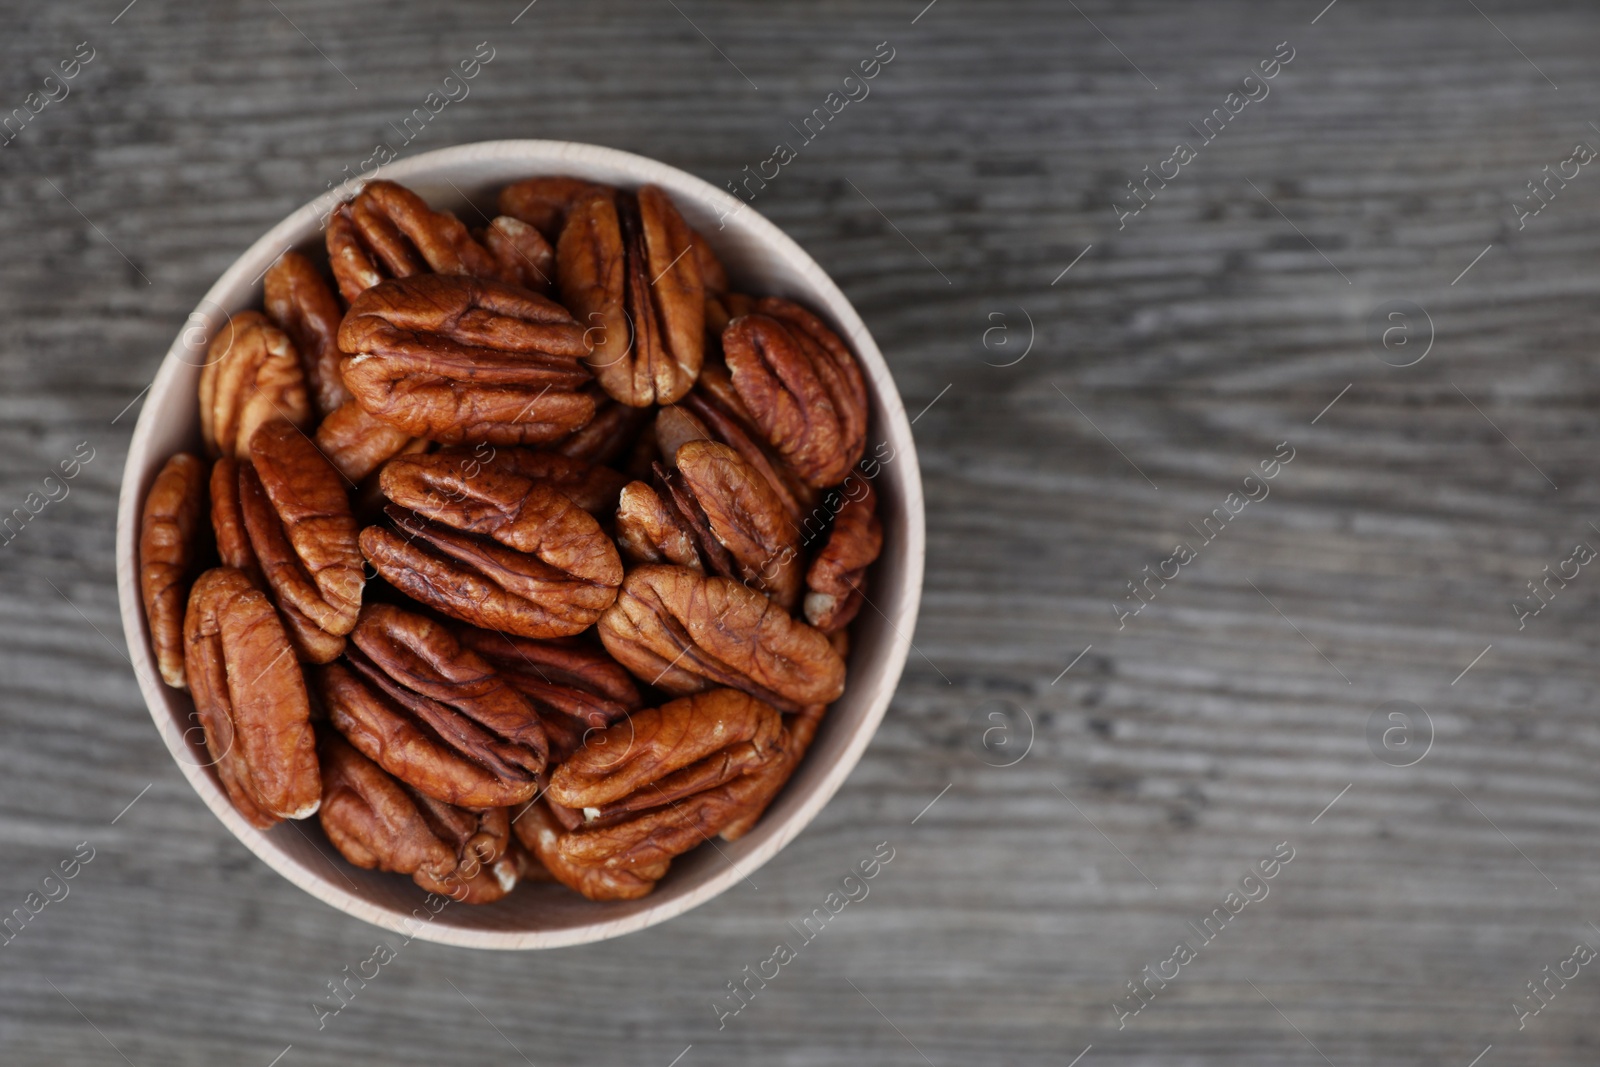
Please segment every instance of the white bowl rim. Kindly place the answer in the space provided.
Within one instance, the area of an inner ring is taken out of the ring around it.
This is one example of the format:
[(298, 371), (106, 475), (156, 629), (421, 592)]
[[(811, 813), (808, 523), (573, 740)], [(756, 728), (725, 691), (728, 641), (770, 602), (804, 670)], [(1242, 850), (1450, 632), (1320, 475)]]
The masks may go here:
[(526, 157), (529, 174), (583, 174), (596, 168), (624, 170), (639, 184), (654, 183), (750, 228), (763, 247), (788, 261), (826, 304), (826, 312), (845, 330), (887, 416), (880, 432), (895, 449), (894, 463), (904, 471), (904, 543), (894, 549), (905, 554), (905, 580), (885, 617), (894, 633), (887, 646), (879, 687), (844, 751), (801, 803), (777, 823), (771, 810), (756, 828), (768, 836), (740, 862), (710, 874), (694, 889), (621, 917), (555, 930), (507, 931), (407, 922), (411, 914), (367, 900), (290, 856), (242, 818), (205, 768), (183, 758), (191, 749), (165, 705), (171, 692), (160, 679), (151, 652), (137, 576), (137, 536), (144, 474), (152, 476), (166, 457), (152, 454), (158, 404), (153, 402), (182, 370), (183, 331), (170, 347), (154, 379), (131, 440), (119, 495), (116, 552), (119, 602), (129, 653), (147, 708), (175, 763), (210, 809), (240, 841), (279, 874), (321, 901), (381, 928), (435, 942), (469, 948), (533, 949), (569, 946), (616, 937), (662, 922), (713, 898), (761, 866), (795, 837), (834, 795), (859, 760), (888, 708), (910, 649), (920, 603), (925, 557), (924, 501), (916, 451), (904, 405), (882, 355), (853, 306), (834, 282), (794, 240), (745, 202), (690, 173), (638, 154), (576, 142), (529, 139), (476, 142), (419, 153), (356, 177), (295, 210), (255, 242), (218, 278), (195, 308), (199, 315), (209, 306), (222, 309), (221, 298), (242, 284), (255, 285), (273, 260), (320, 229), (318, 206), (343, 201), (372, 179), (427, 180), (429, 172), (443, 165)]

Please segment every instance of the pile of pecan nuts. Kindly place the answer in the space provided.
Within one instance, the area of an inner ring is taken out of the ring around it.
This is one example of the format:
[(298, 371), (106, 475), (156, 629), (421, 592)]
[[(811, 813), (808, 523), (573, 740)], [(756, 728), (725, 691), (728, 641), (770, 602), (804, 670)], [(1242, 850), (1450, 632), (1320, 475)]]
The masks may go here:
[(796, 768), (828, 704), (844, 691), (849, 627), (883, 538), (871, 481), (860, 469), (869, 417), (866, 383), (851, 350), (819, 318), (791, 301), (734, 293), (713, 251), (658, 187), (622, 190), (567, 177), (538, 177), (502, 189), (496, 217), (476, 231), (396, 183), (374, 180), (332, 214), (325, 233), (332, 287), (311, 258), (289, 251), (264, 275), (264, 311), (238, 312), (211, 337), (198, 391), (205, 456), (175, 454), (155, 478), (141, 517), (140, 576), (153, 647), (164, 681), (190, 690), (211, 762), (234, 806), (257, 828), (317, 815), (330, 842), (354, 865), (411, 875), (422, 888), (473, 904), (499, 900), (521, 880), (557, 881), (596, 901), (647, 895), (676, 857), (716, 835), (732, 840), (750, 830)]

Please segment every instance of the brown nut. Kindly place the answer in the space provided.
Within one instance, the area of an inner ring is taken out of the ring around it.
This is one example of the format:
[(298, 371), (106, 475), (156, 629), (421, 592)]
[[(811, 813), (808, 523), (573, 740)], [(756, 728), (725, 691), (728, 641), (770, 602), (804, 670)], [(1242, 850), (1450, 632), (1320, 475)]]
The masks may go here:
[(733, 689), (714, 689), (637, 712), (593, 738), (554, 771), (546, 792), (551, 803), (583, 811), (588, 826), (606, 825), (621, 821), (621, 816), (665, 806), (757, 770), (780, 755), (783, 732), (781, 717), (771, 706)]
[(331, 731), (322, 737), (319, 748), (323, 773), (323, 796), (319, 819), (329, 839), (347, 860), (359, 867), (412, 875), (419, 887), (466, 904), (490, 903), (503, 897), (518, 883), (516, 863), (508, 853), (511, 834), (507, 809), (468, 810), (425, 797), (394, 778)]
[(380, 472), (380, 488), (399, 508), (387, 512), (406, 538), (380, 527), (369, 527), (361, 536), (362, 551), (386, 580), (417, 600), (474, 625), (531, 637), (558, 637), (579, 633), (594, 623), (615, 598), (623, 573), (620, 557), (596, 519), (558, 489), (498, 467), (485, 467), (469, 478), (456, 453), (397, 457)]
[(240, 506), (251, 545), (268, 585), (280, 602), (299, 611), (329, 635), (346, 635), (356, 624), (365, 577), (357, 539), (357, 528), (341, 476), (300, 431), (282, 422), (264, 426), (250, 442), (251, 464), (240, 468)]
[(503, 188), (498, 196), (498, 210), (501, 215), (513, 217), (535, 227), (552, 243), (559, 238), (569, 213), (575, 205), (595, 197), (611, 198), (616, 194), (611, 187), (576, 178), (561, 176), (541, 176), (514, 183)]
[(799, 533), (769, 482), (732, 447), (707, 440), (691, 440), (678, 447), (675, 457), (679, 478), (667, 479), (678, 505), (694, 527), (704, 525), (711, 538), (726, 552), (728, 566), (712, 568), (715, 572), (743, 580), (748, 586), (765, 593), (788, 612), (799, 602), (802, 573)]
[[(241, 463), (227, 456), (218, 459), (213, 466), (210, 480), (211, 520), (219, 556), (223, 565), (242, 571), (258, 589), (268, 590), (268, 586), (247, 531), (241, 501)], [(328, 633), (287, 600), (277, 605), (280, 618), (297, 656), (302, 662), (321, 663), (331, 662), (343, 652), (345, 641), (343, 636)], [(271, 507), (261, 494), (263, 512)], [(271, 517), (263, 514), (262, 520), (265, 525)], [(260, 485), (257, 477), (251, 485)]]
[(315, 436), (317, 448), (351, 484), (361, 482), (390, 458), (426, 444), (424, 439), (412, 436), (367, 412), (352, 399), (332, 410), (318, 425)]
[(320, 669), (319, 686), (332, 723), (360, 752), (424, 795), (466, 808), (504, 807), (528, 801), (536, 792), (548, 759), (548, 743), (537, 710), (480, 656), (461, 645), (443, 624), (386, 604), (368, 604), (352, 636), (346, 664), (334, 663)]
[(579, 865), (566, 858), (559, 845), (565, 829), (554, 817), (543, 801), (539, 799), (523, 809), (512, 819), (512, 827), (518, 839), (547, 874), (562, 884), (595, 901), (630, 900), (647, 895), (667, 871), (670, 860), (660, 861), (653, 865), (644, 865), (631, 870)]
[(552, 761), (561, 763), (582, 745), (591, 731), (603, 730), (642, 706), (642, 698), (630, 674), (599, 647), (569, 641), (528, 639), (465, 626), (457, 632), (462, 645), (478, 653), (537, 708), (550, 742)]
[(594, 346), (587, 362), (606, 392), (622, 403), (636, 407), (673, 403), (690, 390), (700, 370), (704, 349), (704, 287), (690, 229), (664, 192), (647, 184), (635, 195), (594, 196), (572, 207), (557, 245), (557, 266), (562, 298), (579, 322), (590, 329)]
[(637, 677), (668, 692), (683, 695), (718, 686), (737, 688), (782, 710), (797, 711), (807, 705), (833, 702), (844, 690), (845, 666), (823, 633), (792, 618), (768, 598), (732, 579), (704, 576), (682, 567), (643, 565), (628, 572), (615, 603), (600, 619), (598, 630), (607, 650)]
[(858, 474), (851, 474), (839, 491), (838, 512), (828, 539), (806, 573), (805, 618), (827, 635), (840, 631), (854, 619), (863, 604), (866, 570), (880, 555), (883, 537), (882, 524), (877, 514), (876, 494), (870, 481)]
[(472, 449), (443, 449), (437, 455), (455, 460), (462, 476), (470, 481), (486, 470), (499, 471), (540, 482), (558, 490), (580, 507), (598, 519), (608, 519), (615, 513), (620, 492), (628, 480), (623, 474), (608, 467), (552, 451), (513, 447), (499, 448), (481, 444)]
[(493, 256), (499, 266), (502, 278), (532, 291), (548, 296), (555, 292), (555, 254), (552, 245), (534, 226), (508, 215), (500, 215), (480, 234), (480, 240)]
[(281, 819), (301, 819), (317, 812), (321, 790), (307, 690), (284, 629), (265, 594), (238, 570), (222, 566), (201, 574), (191, 590), (185, 624), (185, 649), (189, 680), (207, 745), (223, 785), (235, 805), (252, 824), (264, 828)]
[(186, 452), (173, 455), (160, 470), (144, 502), (139, 545), (139, 572), (142, 598), (160, 674), (169, 687), (186, 688), (184, 656), (184, 615), (191, 581), (197, 569), (206, 491), (205, 467), (200, 459)]
[(289, 336), (298, 350), (313, 406), (320, 415), (325, 416), (351, 399), (341, 379), (340, 369), (344, 357), (338, 348), (336, 336), (344, 314), (338, 301), (318, 270), (306, 256), (292, 250), (284, 253), (264, 276), (264, 301), (267, 315), (275, 325)]
[(364, 410), (408, 434), (449, 444), (475, 440), (499, 444), (545, 443), (565, 437), (589, 421), (595, 411), (592, 398), (575, 390), (591, 378), (580, 359), (589, 352), (583, 330), (560, 305), (518, 287), (474, 278), (427, 274), (380, 284), (356, 297), (340, 329), (339, 344), (351, 358), (344, 366), (344, 381)]
[(840, 338), (811, 313), (789, 301), (766, 298), (757, 303), (758, 313), (733, 319), (723, 332), (723, 350), (734, 386), (755, 423), (792, 468), (808, 485), (819, 489), (839, 483), (860, 459), (865, 447), (868, 396), (860, 369)]
[(262, 424), (282, 420), (302, 428), (311, 424), (312, 412), (299, 355), (290, 337), (255, 310), (235, 313), (212, 340), (200, 378), (199, 395), (202, 434), (209, 456), (230, 455), (245, 459), (251, 437)]
[[(799, 477), (767, 441), (734, 388), (726, 368), (720, 364), (706, 364), (696, 387), (677, 407), (693, 417), (709, 438), (732, 447), (765, 477), (792, 519), (797, 522), (815, 502), (817, 492)], [(671, 464), (675, 454), (663, 454), (663, 460)]]
[(634, 481), (625, 486), (619, 498), (616, 523), (618, 546), (624, 558), (634, 563), (663, 563), (686, 567), (698, 573), (704, 571), (695, 534), (676, 507), (669, 505), (654, 488), (642, 481)]
[(328, 220), (326, 243), (332, 271), (345, 301), (353, 303), (359, 294), (388, 278), (405, 278), (427, 272), (500, 279), (500, 268), (492, 254), (471, 237), (466, 228), (452, 213), (434, 211), (416, 193), (392, 181), (371, 181), (351, 200), (339, 206)]

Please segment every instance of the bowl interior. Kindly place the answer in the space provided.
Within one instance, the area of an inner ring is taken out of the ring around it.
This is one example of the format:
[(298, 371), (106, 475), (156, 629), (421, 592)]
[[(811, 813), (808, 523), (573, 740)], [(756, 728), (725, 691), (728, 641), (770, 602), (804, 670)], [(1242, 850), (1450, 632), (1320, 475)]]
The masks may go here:
[(135, 671), (157, 727), (190, 783), (229, 829), (272, 867), (315, 896), (357, 917), (412, 937), (472, 947), (519, 949), (560, 946), (616, 936), (677, 915), (741, 880), (795, 836), (833, 794), (856, 763), (888, 705), (907, 655), (919, 601), (924, 557), (923, 504), (916, 455), (905, 411), (880, 352), (844, 295), (801, 248), (748, 206), (693, 176), (644, 157), (589, 145), (544, 141), (506, 141), (475, 144), (420, 154), (375, 173), (411, 186), (435, 208), (452, 210), (473, 229), (493, 218), (495, 192), (508, 182), (540, 174), (571, 174), (628, 188), (652, 182), (669, 192), (689, 223), (704, 234), (726, 266), (735, 289), (791, 298), (811, 308), (850, 342), (870, 382), (871, 422), (867, 455), (880, 463), (874, 482), (885, 528), (885, 551), (872, 571), (868, 604), (853, 624), (848, 689), (825, 717), (814, 744), (786, 788), (753, 830), (736, 842), (702, 846), (679, 858), (653, 894), (634, 902), (592, 903), (558, 886), (526, 883), (497, 904), (474, 907), (449, 904), (434, 913), (409, 877), (356, 869), (336, 853), (314, 819), (259, 832), (236, 813), (209, 765), (189, 694), (165, 687), (155, 669), (138, 589), (136, 550), (140, 508), (152, 480), (171, 453), (201, 450), (196, 392), (208, 338), (230, 313), (260, 306), (263, 274), (283, 251), (297, 247), (322, 263), (322, 213), (359, 187), (353, 181), (297, 211), (264, 236), (230, 267), (201, 301), (167, 354), (145, 402), (130, 448), (119, 502), (117, 557), (121, 611)]

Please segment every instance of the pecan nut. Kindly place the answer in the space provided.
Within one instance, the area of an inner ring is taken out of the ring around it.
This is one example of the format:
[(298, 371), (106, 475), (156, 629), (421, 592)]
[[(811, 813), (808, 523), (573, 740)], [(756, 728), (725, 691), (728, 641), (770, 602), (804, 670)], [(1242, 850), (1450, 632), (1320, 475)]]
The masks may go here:
[(478, 653), (537, 708), (550, 743), (552, 761), (561, 763), (581, 746), (591, 731), (603, 730), (642, 706), (642, 699), (631, 675), (600, 648), (568, 641), (532, 640), (465, 626), (457, 634), (462, 646)]
[(811, 705), (786, 721), (780, 757), (753, 772), (749, 781), (737, 783), (735, 789), (740, 795), (742, 806), (738, 816), (721, 828), (720, 836), (729, 841), (737, 840), (753, 827), (790, 778), (813, 740), (827, 705)]
[(424, 438), (414, 437), (369, 413), (352, 399), (331, 411), (318, 425), (315, 436), (318, 449), (350, 483), (359, 483), (390, 458), (408, 451), (416, 451), (428, 444)]
[[(720, 364), (707, 364), (703, 369), (696, 388), (673, 408), (663, 410), (681, 414), (658, 416), (658, 428), (674, 428), (677, 434), (669, 433), (660, 443), (669, 446), (700, 437), (714, 440), (733, 448), (764, 476), (792, 519), (797, 522), (815, 502), (817, 492), (796, 474), (775, 448), (770, 445), (734, 388), (726, 367)], [(676, 453), (663, 451), (663, 459), (670, 463)]]
[(207, 745), (223, 785), (236, 807), (254, 825), (264, 828), (281, 819), (300, 819), (315, 813), (320, 803), (321, 788), (306, 686), (281, 623), (266, 595), (238, 570), (222, 566), (203, 573), (191, 589), (185, 622), (185, 654), (189, 681)]
[(734, 318), (723, 331), (722, 344), (734, 387), (756, 424), (799, 476), (810, 486), (821, 489), (839, 483), (860, 459), (866, 443), (867, 393), (861, 370), (840, 338), (815, 316), (792, 302), (766, 297), (757, 303), (757, 313)]
[(690, 569), (652, 564), (637, 567), (627, 574), (614, 604), (602, 616), (597, 630), (609, 653), (638, 677), (668, 692), (682, 696), (720, 685), (739, 689), (784, 711), (798, 711), (806, 705), (831, 703), (843, 692), (845, 665), (824, 634), (790, 616), (770, 599), (732, 579), (697, 574)]
[(352, 634), (345, 662), (320, 668), (319, 687), (332, 723), (361, 753), (424, 795), (467, 808), (503, 807), (528, 801), (536, 792), (548, 758), (548, 742), (537, 710), (481, 657), (461, 644), (441, 623), (385, 604), (368, 604)]
[(280, 602), (293, 607), (330, 635), (347, 635), (357, 622), (365, 576), (357, 539), (357, 526), (340, 475), (299, 429), (281, 422), (264, 426), (250, 442), (250, 464), (240, 466), (239, 501), (246, 531), (268, 586)]
[(692, 388), (703, 361), (705, 300), (699, 260), (693, 252), (692, 232), (664, 192), (647, 184), (635, 195), (593, 196), (575, 205), (568, 214), (557, 245), (557, 268), (563, 302), (597, 335), (588, 362), (598, 381), (615, 400), (636, 407), (674, 403)]
[(512, 819), (512, 827), (519, 841), (532, 855), (544, 872), (560, 883), (594, 901), (632, 900), (647, 895), (669, 868), (670, 859), (629, 869), (616, 869), (578, 864), (567, 858), (559, 846), (565, 830), (542, 801), (534, 801)]
[(840, 489), (838, 511), (828, 539), (806, 573), (805, 618), (827, 635), (840, 631), (854, 619), (863, 604), (866, 570), (880, 555), (883, 537), (882, 524), (877, 514), (876, 493), (870, 481), (853, 474)]
[(203, 462), (191, 454), (181, 453), (172, 456), (159, 472), (144, 502), (139, 547), (141, 593), (159, 671), (168, 686), (186, 689), (183, 628), (185, 607), (191, 582), (197, 567), (206, 489)]
[(273, 325), (260, 312), (246, 311), (231, 316), (208, 347), (207, 362), (200, 375), (199, 396), (202, 434), (209, 455), (246, 456), (251, 438), (259, 427), (271, 421), (287, 421), (301, 428), (310, 424), (312, 412), (299, 355), (289, 336)]
[(799, 533), (769, 482), (732, 447), (707, 440), (692, 440), (681, 445), (675, 452), (676, 473), (663, 472), (663, 477), (680, 511), (700, 536), (699, 541), (712, 573), (738, 578), (767, 595), (789, 612), (798, 604), (802, 577)]
[(550, 447), (561, 454), (596, 464), (610, 464), (628, 452), (651, 421), (651, 411), (618, 403), (594, 382), (582, 390), (595, 402), (595, 415), (589, 423)]
[(440, 274), (500, 279), (500, 268), (493, 255), (469, 235), (466, 227), (453, 214), (432, 210), (416, 193), (394, 182), (381, 180), (369, 182), (356, 196), (336, 209), (328, 221), (326, 241), (332, 271), (345, 300), (353, 303), (359, 294), (389, 278), (405, 278), (431, 271)]
[(674, 564), (702, 574), (704, 570), (694, 531), (675, 507), (670, 506), (653, 487), (640, 480), (625, 485), (619, 498), (616, 523), (618, 544), (622, 555), (631, 562)]
[(580, 359), (590, 351), (582, 329), (560, 305), (515, 286), (473, 278), (429, 274), (380, 284), (357, 297), (340, 327), (340, 348), (352, 357), (344, 368), (344, 381), (364, 410), (406, 433), (448, 444), (480, 440), (496, 444), (545, 443), (563, 438), (587, 423), (595, 411), (592, 398), (575, 390), (591, 378)]
[(557, 241), (574, 206), (595, 197), (612, 198), (615, 191), (607, 186), (576, 178), (561, 176), (541, 176), (517, 182), (502, 188), (498, 198), (498, 210), (501, 215), (513, 217), (534, 227), (551, 242)]
[(337, 346), (337, 333), (344, 314), (335, 296), (317, 269), (306, 256), (292, 250), (284, 253), (264, 276), (264, 301), (267, 314), (274, 324), (291, 338), (299, 353), (310, 397), (317, 412), (325, 416), (351, 399), (339, 373), (344, 357)]
[(596, 519), (557, 488), (498, 467), (483, 467), (471, 478), (455, 453), (397, 457), (382, 470), (378, 484), (396, 506), (387, 510), (399, 533), (375, 525), (361, 532), (361, 551), (385, 579), (408, 595), (448, 615), (482, 627), (533, 637), (559, 637), (578, 633), (592, 625), (613, 602), (624, 574), (617, 550)]
[(534, 226), (514, 217), (503, 215), (494, 219), (480, 235), (480, 240), (497, 262), (502, 278), (542, 295), (551, 296), (555, 291), (555, 254), (552, 245)]
[[(241, 498), (241, 463), (227, 456), (218, 459), (213, 466), (210, 480), (211, 518), (218, 554), (223, 565), (242, 571), (257, 588), (266, 590), (268, 586), (246, 528)], [(303, 662), (320, 663), (332, 662), (344, 651), (344, 636), (328, 633), (286, 599), (277, 604), (279, 615), (298, 658)]]
[(780, 714), (769, 705), (734, 689), (713, 689), (638, 712), (592, 739), (555, 770), (546, 792), (550, 802), (584, 812), (587, 827), (616, 824), (629, 814), (666, 806), (760, 768), (780, 754), (783, 729)]
[(598, 519), (609, 519), (616, 511), (620, 491), (629, 479), (609, 467), (556, 452), (515, 447), (495, 449), (484, 444), (470, 451), (454, 449), (441, 450), (437, 455), (457, 461), (461, 476), (468, 480), (476, 479), (483, 471), (497, 471), (540, 482), (558, 490), (580, 507)]
[(347, 860), (359, 867), (410, 875), (424, 891), (448, 896), (461, 903), (488, 904), (505, 896), (518, 883), (516, 863), (509, 853), (511, 833), (507, 809), (468, 810), (427, 797), (394, 778), (331, 731), (323, 737), (319, 749), (324, 776), (320, 821), (330, 841)]

